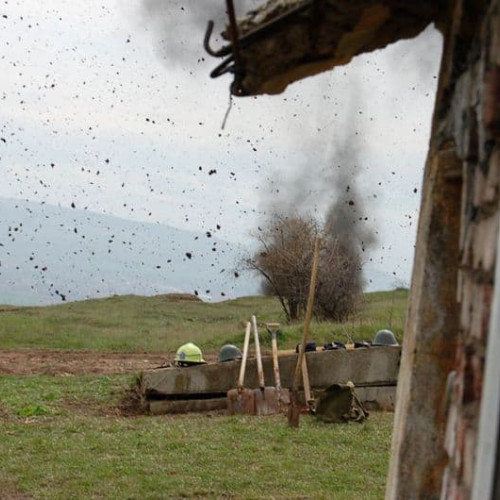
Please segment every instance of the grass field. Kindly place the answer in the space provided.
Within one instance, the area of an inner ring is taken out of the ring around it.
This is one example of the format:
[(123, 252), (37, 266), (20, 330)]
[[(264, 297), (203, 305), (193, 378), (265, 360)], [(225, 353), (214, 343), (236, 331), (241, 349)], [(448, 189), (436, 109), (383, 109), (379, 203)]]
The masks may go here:
[[(45, 307), (0, 308), (0, 347), (13, 349), (22, 347), (135, 351), (161, 351), (176, 350), (179, 345), (188, 340), (195, 342), (204, 350), (216, 350), (225, 342), (242, 343), (245, 324), (252, 314), (256, 314), (259, 322), (278, 321), (283, 323), (281, 342), (282, 348), (293, 348), (299, 340), (302, 329), (301, 323), (286, 325), (277, 298), (250, 297), (217, 303), (206, 303), (195, 301), (171, 301), (168, 296), (145, 297), (133, 296), (117, 296), (105, 299), (84, 301)], [(399, 290), (392, 292), (379, 292), (366, 294), (361, 310), (346, 323), (319, 322), (313, 321), (311, 329), (312, 338), (320, 345), (333, 340), (347, 342), (352, 338), (356, 340), (371, 340), (379, 328), (391, 328), (401, 342), (408, 297), (408, 290)], [(269, 346), (269, 339), (264, 335), (263, 344)]]
[[(307, 415), (302, 415), (300, 429), (290, 429), (283, 415), (267, 417), (231, 416), (220, 413), (177, 416), (125, 416), (121, 409), (134, 379), (134, 375), (62, 374), (29, 376), (0, 375), (0, 415), (1, 435), (0, 458), (0, 499), (16, 500), (39, 499), (77, 499), (252, 498), (371, 500), (383, 498), (389, 455), (393, 416), (389, 413), (374, 413), (362, 424), (324, 424)], [(284, 321), (277, 300), (254, 297), (212, 304), (190, 301), (173, 301), (165, 296), (147, 298), (128, 296), (38, 308), (0, 308), (0, 353), (23, 348), (129, 351), (175, 351), (179, 344), (191, 339), (207, 350), (216, 351), (226, 340), (241, 344), (245, 323), (251, 314), (257, 314), (259, 321)], [(401, 341), (408, 291), (367, 294), (361, 311), (348, 323), (312, 322), (312, 335), (318, 343), (334, 340), (371, 339), (378, 328), (391, 327)], [(294, 347), (300, 336), (301, 324), (283, 325), (282, 348)]]
[(374, 414), (363, 424), (324, 424), (307, 415), (302, 416), (299, 430), (288, 428), (285, 416), (258, 417), (242, 416), (229, 417), (222, 414), (125, 418), (118, 415), (116, 409), (125, 389), (131, 382), (129, 376), (38, 376), (23, 378), (2, 376), (2, 445), (0, 449), (0, 492), (12, 491), (12, 498), (61, 499), (104, 499), (219, 498), (329, 498), (350, 500), (383, 498), (392, 423), (392, 414)]

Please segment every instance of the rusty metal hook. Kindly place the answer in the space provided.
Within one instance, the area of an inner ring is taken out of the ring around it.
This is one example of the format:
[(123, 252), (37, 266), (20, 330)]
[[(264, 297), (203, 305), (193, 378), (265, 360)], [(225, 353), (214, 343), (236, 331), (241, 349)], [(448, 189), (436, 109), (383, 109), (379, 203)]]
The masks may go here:
[(234, 72), (235, 67), (234, 64), (231, 67), (230, 64), (234, 62), (234, 59), (232, 55), (226, 59), (215, 68), (214, 68), (210, 74), (211, 79), (212, 78), (216, 78), (224, 74), (230, 72)]
[(214, 57), (223, 57), (228, 55), (232, 53), (232, 49), (231, 45), (227, 45), (216, 51), (210, 47), (210, 39), (213, 32), (214, 24), (213, 20), (209, 20), (207, 26), (204, 38), (204, 48), (207, 53)]
[(231, 39), (231, 43), (217, 50), (212, 49), (210, 45), (210, 39), (212, 35), (214, 27), (214, 23), (212, 20), (208, 21), (203, 43), (205, 51), (210, 55), (216, 57), (222, 57), (229, 56), (216, 67), (210, 74), (211, 78), (216, 78), (226, 73), (234, 73), (234, 81), (231, 85), (231, 94), (242, 96), (247, 94), (241, 86), (243, 78), (243, 71), (241, 63), (240, 48), (240, 42), (233, 0), (226, 0), (226, 6), (229, 19), (229, 32)]

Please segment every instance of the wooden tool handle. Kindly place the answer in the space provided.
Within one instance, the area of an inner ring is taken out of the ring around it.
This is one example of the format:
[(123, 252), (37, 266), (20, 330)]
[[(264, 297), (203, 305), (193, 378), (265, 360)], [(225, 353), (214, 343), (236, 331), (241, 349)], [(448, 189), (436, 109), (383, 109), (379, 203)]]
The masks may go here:
[(251, 323), (247, 321), (246, 328), (244, 342), (243, 352), (238, 381), (238, 388), (243, 388), (244, 379), (245, 375), (248, 353), (250, 336), (251, 328)]
[(313, 309), (316, 284), (319, 261), (319, 257), (321, 241), (321, 238), (316, 237), (315, 243), (309, 292), (305, 319), (302, 340), (299, 351), (294, 377), (292, 389), (295, 393), (298, 389), (298, 385), (301, 373), (302, 365), (305, 354), (305, 348), (309, 332), (309, 326), (311, 321)]
[(311, 391), (308, 371), (307, 364), (307, 360), (305, 355), (302, 360), (302, 373), (303, 377), (304, 393), (305, 399), (307, 404), (309, 405), (313, 399), (311, 393)]
[(278, 353), (277, 344), (277, 335), (276, 331), (272, 331), (272, 348), (273, 366), (275, 382), (276, 389), (279, 391), (281, 389), (281, 385), (279, 369)]
[(254, 331), (255, 348), (256, 352), (257, 369), (258, 373), (259, 386), (262, 390), (265, 386), (264, 377), (260, 346), (258, 331), (257, 327), (256, 316), (252, 315), (252, 320)]
[(272, 331), (277, 331), (280, 327), (281, 326), (280, 323), (266, 323), (266, 327), (268, 331), (268, 332), (272, 333)]

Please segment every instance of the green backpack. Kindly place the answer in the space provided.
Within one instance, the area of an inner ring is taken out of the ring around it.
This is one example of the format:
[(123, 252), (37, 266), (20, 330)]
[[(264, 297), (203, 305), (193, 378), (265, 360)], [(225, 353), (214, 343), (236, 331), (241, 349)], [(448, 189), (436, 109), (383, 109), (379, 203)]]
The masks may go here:
[(352, 421), (361, 422), (368, 418), (369, 414), (365, 409), (355, 391), (355, 385), (350, 381), (345, 384), (335, 384), (326, 389), (324, 393), (320, 398), (316, 408), (315, 414), (318, 419), (330, 423), (339, 423)]

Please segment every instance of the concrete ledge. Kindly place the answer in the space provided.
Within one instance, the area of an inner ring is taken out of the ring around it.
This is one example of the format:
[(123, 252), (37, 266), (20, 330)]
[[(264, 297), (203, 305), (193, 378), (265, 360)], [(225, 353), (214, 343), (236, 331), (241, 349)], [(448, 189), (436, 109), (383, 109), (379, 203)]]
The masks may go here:
[[(227, 410), (228, 406), (227, 397), (215, 397), (208, 399), (190, 399), (176, 400), (168, 399), (152, 400), (146, 401), (145, 409), (151, 414), (155, 415), (166, 414), (176, 414), (193, 412), (216, 411), (220, 411)], [(396, 390), (396, 386), (360, 387), (356, 388), (356, 392), (360, 400), (368, 411), (394, 411), (395, 407)], [(305, 406), (306, 404), (304, 392), (298, 392), (298, 401)], [(318, 398), (321, 396), (322, 390), (316, 390), (313, 395)]]
[(363, 404), (368, 411), (395, 411), (396, 397), (396, 386), (386, 386), (380, 387), (362, 387), (356, 388), (356, 393)]
[[(322, 351), (312, 352), (306, 354), (311, 386), (317, 389), (326, 388), (335, 383), (344, 383), (350, 379), (357, 387), (368, 386), (396, 386), (400, 359), (400, 347), (372, 347), (352, 350)], [(198, 394), (221, 394), (236, 386), (240, 365), (240, 360), (223, 363), (218, 363), (182, 368), (173, 367), (146, 371), (142, 373), (142, 391), (145, 399)], [(296, 353), (279, 356), (279, 361), (282, 386), (291, 388), (297, 357)], [(248, 359), (245, 387), (252, 388), (258, 387), (255, 359)], [(274, 385), (271, 356), (265, 356), (263, 360), (266, 385)]]

